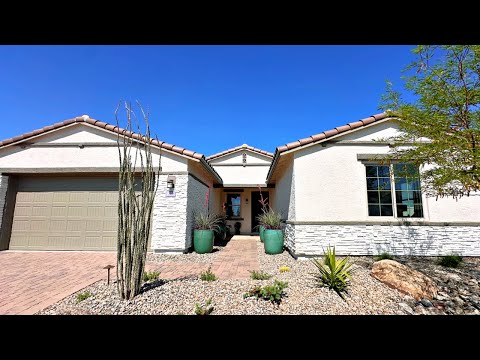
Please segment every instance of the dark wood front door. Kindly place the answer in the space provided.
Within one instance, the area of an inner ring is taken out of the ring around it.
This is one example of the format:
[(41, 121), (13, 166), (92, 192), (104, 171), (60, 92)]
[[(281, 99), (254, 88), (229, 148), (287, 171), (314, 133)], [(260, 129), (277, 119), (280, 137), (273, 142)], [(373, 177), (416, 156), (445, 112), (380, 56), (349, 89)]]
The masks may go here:
[[(262, 212), (262, 206), (260, 202), (261, 198), (260, 195), (260, 191), (255, 191), (251, 193), (251, 214), (252, 232), (258, 232), (258, 223), (257, 216), (261, 214)], [(262, 197), (268, 201), (269, 193), (268, 191), (262, 191)]]

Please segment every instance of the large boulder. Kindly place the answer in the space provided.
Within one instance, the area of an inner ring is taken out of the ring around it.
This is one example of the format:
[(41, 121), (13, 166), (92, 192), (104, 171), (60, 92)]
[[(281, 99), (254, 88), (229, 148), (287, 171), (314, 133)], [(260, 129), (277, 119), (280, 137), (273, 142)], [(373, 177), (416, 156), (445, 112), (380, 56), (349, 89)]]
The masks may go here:
[(380, 260), (382, 261), (375, 262), (372, 268), (371, 275), (380, 281), (393, 288), (403, 293), (411, 296), (418, 301), (422, 299), (428, 299), (430, 300), (437, 295), (438, 289), (432, 279), (421, 273), (409, 267), (392, 260)]

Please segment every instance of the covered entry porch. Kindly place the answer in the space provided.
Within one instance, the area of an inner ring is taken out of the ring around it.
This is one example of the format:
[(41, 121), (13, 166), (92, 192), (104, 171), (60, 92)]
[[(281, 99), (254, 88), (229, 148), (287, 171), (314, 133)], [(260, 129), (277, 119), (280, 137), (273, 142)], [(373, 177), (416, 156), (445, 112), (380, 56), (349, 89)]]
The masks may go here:
[(261, 199), (263, 198), (270, 206), (274, 207), (275, 189), (273, 184), (254, 186), (253, 185), (245, 186), (224, 185), (214, 186), (215, 198), (218, 202), (215, 207), (220, 210), (220, 213), (225, 214), (227, 218), (227, 225), (232, 235), (238, 234), (245, 235), (254, 235), (258, 234), (258, 224), (257, 217), (262, 211)]

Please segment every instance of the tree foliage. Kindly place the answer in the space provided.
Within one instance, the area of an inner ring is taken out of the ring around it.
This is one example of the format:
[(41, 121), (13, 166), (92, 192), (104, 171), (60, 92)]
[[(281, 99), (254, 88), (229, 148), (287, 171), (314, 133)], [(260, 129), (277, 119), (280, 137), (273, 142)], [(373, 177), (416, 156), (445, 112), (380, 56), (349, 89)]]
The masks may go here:
[[(155, 178), (159, 175), (154, 169), (150, 131), (148, 120), (148, 115), (138, 103), (146, 128), (145, 135), (141, 135), (137, 119), (130, 103), (124, 103), (127, 120), (127, 126), (123, 133), (118, 135), (117, 142), (120, 166), (119, 173), (118, 231), (117, 238), (117, 285), (119, 296), (123, 299), (129, 300), (140, 293), (144, 272), (154, 199), (158, 184)], [(132, 130), (132, 119), (136, 122), (138, 133), (134, 134)], [(118, 107), (115, 113), (118, 128)], [(162, 169), (159, 160), (158, 169)]]
[(390, 158), (425, 166), (422, 169), (423, 190), (426, 195), (439, 197), (450, 196), (458, 198), (480, 189), (480, 46), (468, 45), (447, 45), (437, 46), (429, 45), (413, 48), (414, 59), (403, 71), (404, 89), (402, 93), (394, 89), (392, 83), (388, 82), (387, 91), (383, 98), (382, 108), (391, 116), (398, 117), (401, 134), (389, 139), (393, 148)]

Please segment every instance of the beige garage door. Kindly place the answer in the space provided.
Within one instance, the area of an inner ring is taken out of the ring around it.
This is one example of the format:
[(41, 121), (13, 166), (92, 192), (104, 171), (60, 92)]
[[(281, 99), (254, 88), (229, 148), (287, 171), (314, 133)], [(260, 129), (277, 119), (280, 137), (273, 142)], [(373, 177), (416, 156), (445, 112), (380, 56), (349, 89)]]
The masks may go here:
[(19, 181), (9, 249), (15, 250), (115, 250), (118, 218), (117, 212), (118, 188), (117, 178), (109, 177), (21, 177)]

